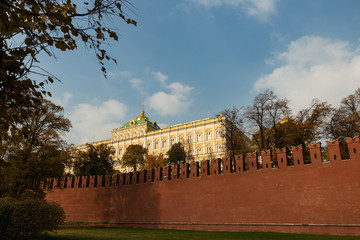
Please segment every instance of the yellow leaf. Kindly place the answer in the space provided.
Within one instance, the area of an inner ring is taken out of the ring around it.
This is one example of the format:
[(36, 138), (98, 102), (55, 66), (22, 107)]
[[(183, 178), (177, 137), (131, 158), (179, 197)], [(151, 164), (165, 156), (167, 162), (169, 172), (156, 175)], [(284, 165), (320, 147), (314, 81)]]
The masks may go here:
[(45, 23), (47, 19), (45, 13), (44, 13), (40, 15), (41, 20)]

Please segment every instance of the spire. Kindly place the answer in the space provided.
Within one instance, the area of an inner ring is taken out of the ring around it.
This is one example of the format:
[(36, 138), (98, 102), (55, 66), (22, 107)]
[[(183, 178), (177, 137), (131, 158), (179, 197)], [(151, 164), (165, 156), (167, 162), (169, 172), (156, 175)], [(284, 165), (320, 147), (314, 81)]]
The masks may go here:
[(142, 119), (145, 119), (149, 121), (149, 119), (145, 116), (144, 107), (144, 92), (143, 90), (142, 97), (142, 111), (140, 116), (136, 118), (136, 121), (138, 121)]
[(144, 113), (144, 92), (143, 90), (142, 97), (142, 116)]
[(284, 113), (284, 117), (282, 121), (280, 121), (280, 124), (284, 124), (284, 123), (288, 122), (288, 120), (286, 114), (287, 113)]

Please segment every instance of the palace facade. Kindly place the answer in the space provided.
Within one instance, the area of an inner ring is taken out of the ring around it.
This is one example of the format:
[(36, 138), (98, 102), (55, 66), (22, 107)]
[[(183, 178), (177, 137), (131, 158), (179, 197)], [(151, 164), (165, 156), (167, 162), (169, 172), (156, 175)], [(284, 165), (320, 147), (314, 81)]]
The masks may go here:
[[(178, 142), (182, 143), (187, 154), (187, 162), (199, 161), (207, 159), (218, 158), (225, 157), (225, 140), (223, 137), (224, 128), (222, 122), (223, 117), (222, 113), (214, 118), (209, 118), (183, 123), (162, 128), (159, 127), (156, 122), (151, 122), (145, 115), (143, 110), (141, 115), (134, 120), (132, 120), (121, 127), (112, 130), (112, 138), (94, 143), (95, 145), (104, 143), (112, 146), (115, 150), (115, 161), (116, 159), (115, 169), (125, 172), (132, 170), (121, 166), (121, 159), (128, 146), (133, 144), (137, 144), (147, 148), (148, 153), (156, 156), (161, 153), (166, 157), (167, 152), (173, 144)], [(85, 148), (86, 144), (78, 147), (80, 149)]]

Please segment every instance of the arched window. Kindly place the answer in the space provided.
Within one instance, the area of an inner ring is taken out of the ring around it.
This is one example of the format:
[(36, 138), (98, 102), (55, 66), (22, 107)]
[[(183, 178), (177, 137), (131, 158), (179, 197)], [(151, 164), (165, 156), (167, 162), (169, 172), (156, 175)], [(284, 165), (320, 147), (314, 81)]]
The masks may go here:
[(211, 140), (211, 131), (207, 131), (206, 134), (206, 140)]

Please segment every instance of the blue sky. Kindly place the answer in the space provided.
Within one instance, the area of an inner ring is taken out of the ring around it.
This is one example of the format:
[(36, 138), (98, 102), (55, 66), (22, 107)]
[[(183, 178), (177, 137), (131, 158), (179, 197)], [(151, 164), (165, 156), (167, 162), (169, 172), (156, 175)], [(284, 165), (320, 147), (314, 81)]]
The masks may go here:
[(72, 122), (73, 128), (66, 138), (70, 143), (79, 144), (110, 138), (112, 130), (137, 117), (141, 111), (143, 90), (145, 97), (145, 111), (148, 117), (162, 126), (175, 124), (213, 116), (226, 108), (250, 105), (257, 94), (268, 88), (272, 90), (280, 97), (288, 97), (295, 112), (309, 105), (313, 98), (318, 98), (336, 106), (342, 98), (354, 92), (360, 85), (360, 1), (322, 0), (313, 1), (301, 0), (187, 0), (180, 1), (165, 0), (130, 0), (133, 6), (128, 14), (138, 22), (138, 26), (134, 27), (116, 19), (113, 23), (121, 35), (118, 42), (110, 42), (109, 54), (117, 59), (118, 64), (107, 63), (108, 79), (104, 79), (98, 63), (92, 51), (79, 47), (78, 51), (62, 53), (56, 52), (58, 59), (41, 58), (41, 63), (44, 68), (58, 77), (62, 82), (49, 85), (49, 89), (53, 94), (53, 100), (65, 108), (65, 114)]

